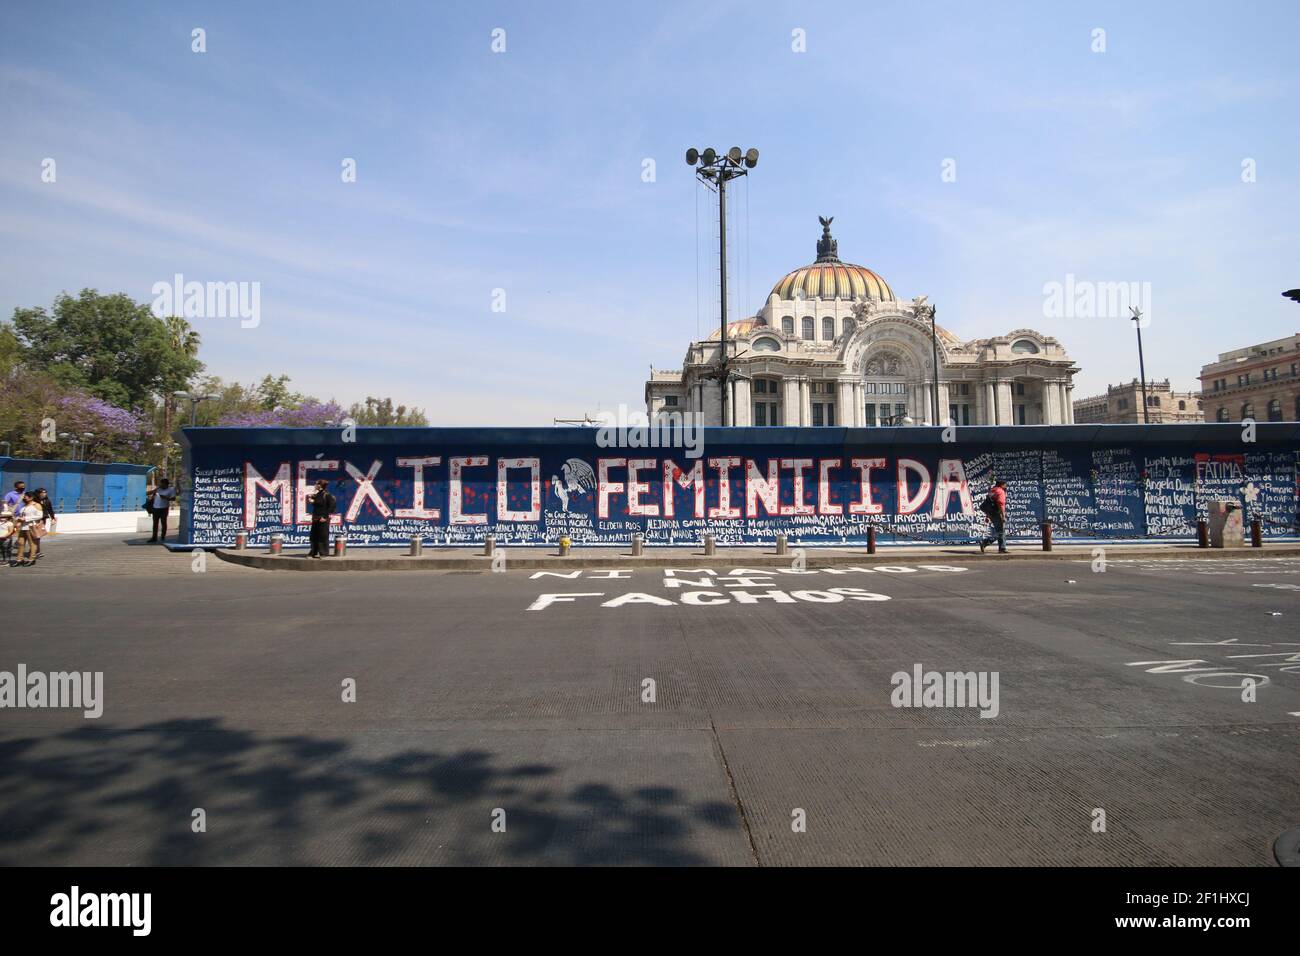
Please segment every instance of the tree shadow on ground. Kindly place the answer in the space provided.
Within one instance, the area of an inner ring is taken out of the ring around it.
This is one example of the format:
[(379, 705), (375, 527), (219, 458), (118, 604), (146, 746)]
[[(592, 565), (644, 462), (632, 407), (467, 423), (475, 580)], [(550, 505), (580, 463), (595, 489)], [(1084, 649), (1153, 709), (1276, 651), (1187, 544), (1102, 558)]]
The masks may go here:
[[(621, 788), (576, 777), (548, 764), (503, 764), (492, 752), (406, 750), (375, 757), (360, 755), (350, 741), (301, 735), (271, 736), (225, 727), (218, 718), (161, 722), (133, 727), (88, 726), (52, 736), (0, 740), (0, 865), (445, 864), (625, 864), (694, 865), (733, 861), (744, 840), (735, 808), (728, 803), (688, 800), (674, 787)], [(194, 809), (205, 811), (207, 832), (192, 830)], [(505, 810), (505, 833), (492, 831), (496, 809)]]

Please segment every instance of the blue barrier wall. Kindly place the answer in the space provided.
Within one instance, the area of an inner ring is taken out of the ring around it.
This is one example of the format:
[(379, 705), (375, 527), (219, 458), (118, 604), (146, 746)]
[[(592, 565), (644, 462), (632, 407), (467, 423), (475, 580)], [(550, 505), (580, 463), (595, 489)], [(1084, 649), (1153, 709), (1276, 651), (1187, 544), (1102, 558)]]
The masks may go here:
[(14, 481), (25, 481), (28, 491), (43, 487), (52, 498), (56, 513), (118, 511), (140, 510), (149, 476), (154, 471), (154, 466), (133, 464), (11, 458), (0, 456), (0, 495), (12, 490)]
[(978, 427), (940, 428), (708, 428), (698, 448), (665, 446), (674, 435), (628, 434), (624, 439), (652, 447), (605, 447), (596, 428), (477, 429), (439, 428), (359, 428), (348, 442), (342, 429), (188, 428), (183, 430), (193, 500), (182, 518), (187, 543), (229, 545), (242, 528), (256, 544), (279, 532), (288, 546), (307, 543), (310, 524), (305, 498), (317, 479), (325, 478), (338, 501), (335, 531), (358, 545), (405, 545), (414, 534), (433, 544), (477, 546), (490, 533), (504, 546), (547, 545), (566, 535), (576, 544), (621, 544), (642, 532), (647, 545), (692, 543), (713, 532), (719, 544), (769, 542), (782, 531), (799, 543), (832, 545), (863, 542), (868, 525), (876, 525), (880, 542), (969, 541), (987, 527), (977, 507), (996, 477), (1008, 480), (1010, 536), (1034, 537), (1043, 519), (1052, 519), (1059, 539), (1191, 538), (1209, 500), (1235, 500), (1275, 538), (1296, 535), (1300, 424), (1268, 423), (1248, 432), (1239, 424)]

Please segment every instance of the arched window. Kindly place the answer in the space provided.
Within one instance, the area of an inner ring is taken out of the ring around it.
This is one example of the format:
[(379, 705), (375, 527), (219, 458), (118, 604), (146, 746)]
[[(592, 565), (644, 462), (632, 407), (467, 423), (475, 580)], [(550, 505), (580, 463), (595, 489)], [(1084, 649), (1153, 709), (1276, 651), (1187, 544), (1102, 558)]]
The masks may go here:
[(1013, 343), (1011, 347), (1011, 352), (1022, 354), (1036, 354), (1040, 351), (1036, 343), (1028, 339), (1020, 339)]
[(1178, 406), (1180, 411), (1186, 411), (1186, 400), (1180, 400)]
[(1280, 399), (1271, 399), (1268, 404), (1268, 421), (1282, 421), (1282, 408)]
[(774, 338), (763, 336), (753, 340), (752, 349), (757, 352), (772, 352), (780, 350), (780, 343)]
[(805, 340), (813, 340), (815, 337), (815, 326), (813, 317), (805, 316), (802, 321), (802, 338)]
[(785, 334), (793, 335), (795, 330), (794, 319), (792, 316), (785, 316), (781, 318), (782, 330)]
[(1241, 408), (1241, 420), (1251, 419), (1255, 419), (1253, 402), (1245, 402)]
[(1217, 412), (1216, 418), (1218, 422), (1229, 422), (1229, 410), (1225, 407), (1220, 407)]
[(835, 337), (834, 317), (827, 316), (822, 318), (822, 338), (825, 340), (833, 340)]
[(780, 379), (763, 377), (752, 379), (752, 421), (755, 426), (779, 426), (781, 422), (781, 410)]

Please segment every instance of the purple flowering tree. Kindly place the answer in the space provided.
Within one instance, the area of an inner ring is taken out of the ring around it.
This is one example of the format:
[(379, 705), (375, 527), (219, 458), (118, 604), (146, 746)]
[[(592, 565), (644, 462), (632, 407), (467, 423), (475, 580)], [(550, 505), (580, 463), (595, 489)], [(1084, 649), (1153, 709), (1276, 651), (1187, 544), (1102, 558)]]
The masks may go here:
[(222, 417), (220, 424), (226, 426), (251, 427), (318, 427), (341, 422), (346, 416), (344, 409), (334, 401), (321, 402), (315, 399), (307, 399), (295, 407), (266, 410), (241, 410)]
[[(56, 400), (53, 418), (58, 432), (77, 436), (85, 442), (87, 458), (103, 461), (122, 460), (136, 461), (152, 438), (152, 426), (146, 416), (114, 405), (103, 399), (78, 390), (72, 390)], [(70, 451), (63, 439), (59, 440), (65, 451)], [(91, 433), (93, 437), (85, 438), (86, 433)]]

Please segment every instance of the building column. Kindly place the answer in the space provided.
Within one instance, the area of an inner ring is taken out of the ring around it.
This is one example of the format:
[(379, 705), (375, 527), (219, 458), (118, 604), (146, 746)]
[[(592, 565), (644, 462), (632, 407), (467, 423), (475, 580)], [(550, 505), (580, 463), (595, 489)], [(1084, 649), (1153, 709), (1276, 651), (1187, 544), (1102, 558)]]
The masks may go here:
[(843, 426), (850, 426), (854, 425), (853, 408), (853, 396), (854, 390), (852, 382), (847, 380), (838, 380), (836, 391), (836, 423)]
[(1015, 423), (1014, 411), (1013, 382), (1009, 380), (1000, 380), (997, 384), (997, 399), (999, 424), (1010, 425)]
[(733, 409), (733, 423), (738, 426), (748, 426), (752, 424), (751, 380), (747, 379), (735, 379), (735, 385)]
[(951, 400), (949, 394), (949, 385), (945, 382), (940, 382), (938, 387), (939, 407), (939, 421), (934, 424), (946, 425), (949, 419), (949, 405)]
[(1067, 419), (1067, 423), (1072, 424), (1075, 422), (1072, 397), (1073, 387), (1072, 383), (1068, 381), (1063, 384), (1063, 390)]
[(1060, 397), (1062, 413), (1062, 424), (1069, 424), (1073, 422), (1072, 405), (1069, 393), (1068, 385), (1066, 381), (1061, 381), (1057, 383), (1058, 392)]
[(811, 412), (811, 381), (806, 377), (799, 380), (800, 390), (800, 424), (804, 426), (810, 426), (812, 421)]
[(997, 386), (999, 384), (995, 381), (984, 382), (984, 390), (985, 424), (990, 425), (1000, 424), (998, 413)]
[(801, 400), (800, 381), (792, 377), (782, 378), (782, 407), (781, 420), (783, 426), (796, 426), (801, 424)]
[(1062, 424), (1060, 401), (1059, 383), (1055, 381), (1043, 380), (1041, 388), (1043, 397), (1044, 424)]

